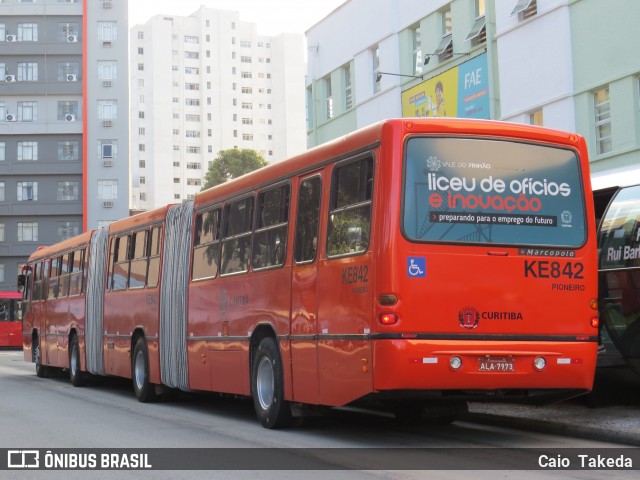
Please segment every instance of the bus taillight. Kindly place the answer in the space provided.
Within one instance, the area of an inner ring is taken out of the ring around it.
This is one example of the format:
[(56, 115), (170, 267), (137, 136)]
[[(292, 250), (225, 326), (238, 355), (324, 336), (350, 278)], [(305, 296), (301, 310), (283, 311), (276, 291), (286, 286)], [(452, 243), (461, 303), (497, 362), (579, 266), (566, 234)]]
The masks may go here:
[(591, 319), (590, 323), (593, 328), (598, 328), (599, 326), (599, 318), (600, 317), (596, 316), (592, 318)]
[(380, 315), (379, 320), (381, 324), (386, 325), (393, 325), (397, 323), (398, 321), (398, 315), (394, 313), (384, 313)]

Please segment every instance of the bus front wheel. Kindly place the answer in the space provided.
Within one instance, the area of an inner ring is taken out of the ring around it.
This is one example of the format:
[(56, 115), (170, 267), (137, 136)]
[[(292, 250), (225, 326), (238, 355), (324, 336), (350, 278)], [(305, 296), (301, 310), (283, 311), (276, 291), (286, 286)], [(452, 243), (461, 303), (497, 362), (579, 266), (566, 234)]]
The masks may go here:
[(140, 402), (146, 403), (155, 401), (157, 397), (154, 384), (150, 383), (149, 368), (149, 361), (148, 348), (144, 338), (140, 337), (136, 342), (132, 359), (132, 376), (134, 391), (137, 398)]
[(291, 425), (293, 419), (289, 403), (284, 401), (284, 391), (283, 370), (276, 342), (272, 337), (265, 337), (260, 343), (255, 353), (252, 366), (251, 391), (256, 414), (262, 426), (266, 428), (283, 428)]

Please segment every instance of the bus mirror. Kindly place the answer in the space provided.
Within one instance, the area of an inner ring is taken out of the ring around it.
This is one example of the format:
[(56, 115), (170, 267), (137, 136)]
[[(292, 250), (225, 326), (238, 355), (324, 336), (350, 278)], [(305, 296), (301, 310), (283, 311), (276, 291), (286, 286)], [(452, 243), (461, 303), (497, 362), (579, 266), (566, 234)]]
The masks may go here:
[(18, 292), (22, 293), (24, 289), (26, 281), (26, 277), (24, 274), (20, 274), (19, 276), (18, 274), (17, 284), (17, 288)]

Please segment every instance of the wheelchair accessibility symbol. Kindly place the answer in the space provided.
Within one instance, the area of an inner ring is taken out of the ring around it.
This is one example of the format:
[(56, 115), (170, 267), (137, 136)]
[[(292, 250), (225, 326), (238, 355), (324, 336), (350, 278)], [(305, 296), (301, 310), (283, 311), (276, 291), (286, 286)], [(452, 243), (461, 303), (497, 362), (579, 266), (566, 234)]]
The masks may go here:
[(408, 277), (419, 278), (426, 278), (426, 258), (420, 257), (408, 257), (407, 262), (407, 273)]

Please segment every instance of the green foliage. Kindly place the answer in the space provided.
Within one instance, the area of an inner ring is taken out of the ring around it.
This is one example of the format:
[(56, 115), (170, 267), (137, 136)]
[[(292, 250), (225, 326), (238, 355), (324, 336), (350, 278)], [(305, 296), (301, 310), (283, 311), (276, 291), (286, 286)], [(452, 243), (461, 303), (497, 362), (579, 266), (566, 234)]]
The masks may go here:
[(221, 184), (267, 165), (269, 164), (260, 153), (251, 149), (235, 149), (221, 150), (212, 163), (207, 172), (202, 190)]

